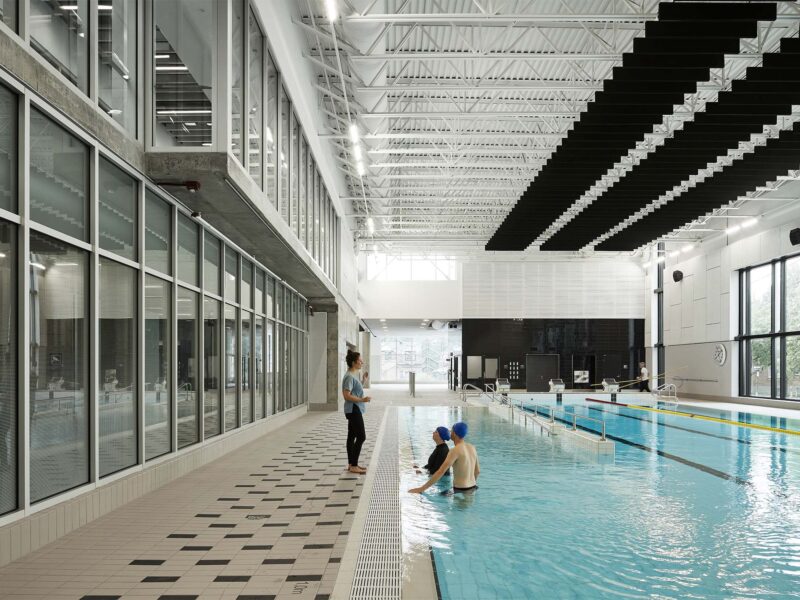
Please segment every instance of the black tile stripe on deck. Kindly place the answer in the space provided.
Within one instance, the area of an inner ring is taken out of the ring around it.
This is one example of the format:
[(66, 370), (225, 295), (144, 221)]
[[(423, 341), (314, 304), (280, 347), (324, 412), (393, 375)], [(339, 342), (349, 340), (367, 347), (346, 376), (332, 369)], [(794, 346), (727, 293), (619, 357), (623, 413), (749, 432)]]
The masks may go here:
[(252, 576), (246, 575), (218, 575), (213, 581), (222, 583), (227, 582), (248, 582)]
[(143, 583), (172, 583), (177, 581), (181, 578), (178, 576), (147, 576), (140, 581)]
[(200, 566), (209, 565), (226, 565), (230, 563), (230, 559), (201, 559), (196, 562), (196, 565)]
[(180, 549), (183, 551), (208, 551), (212, 549), (212, 546), (184, 546)]
[(226, 537), (224, 538), (252, 538), (254, 534), (228, 534), (224, 536)]
[(291, 575), (287, 576), (286, 580), (287, 582), (292, 581), (321, 581), (322, 575), (311, 574), (307, 575)]
[(241, 594), (236, 597), (239, 600), (275, 600), (277, 595), (270, 595), (248, 594)]
[(198, 600), (198, 595), (174, 594), (168, 594), (164, 595), (160, 595), (157, 600)]
[(130, 562), (129, 565), (146, 565), (155, 566), (162, 565), (166, 560), (144, 559), (137, 559)]
[(269, 550), (273, 548), (273, 545), (246, 545), (242, 547), (242, 550)]
[(294, 564), (296, 560), (292, 558), (288, 558), (282, 559), (275, 558), (273, 559), (264, 559), (261, 563), (266, 565), (270, 564)]
[(191, 539), (197, 537), (197, 534), (186, 534), (174, 533), (168, 535), (167, 538), (186, 539)]
[(114, 595), (83, 595), (80, 600), (119, 600), (122, 596)]

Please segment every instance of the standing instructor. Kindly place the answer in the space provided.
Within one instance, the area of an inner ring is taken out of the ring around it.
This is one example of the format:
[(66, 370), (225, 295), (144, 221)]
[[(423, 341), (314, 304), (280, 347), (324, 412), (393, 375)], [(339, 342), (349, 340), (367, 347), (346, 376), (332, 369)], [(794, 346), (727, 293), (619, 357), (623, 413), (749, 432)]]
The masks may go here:
[(345, 402), (344, 407), (344, 412), (348, 422), (347, 440), (346, 444), (348, 459), (348, 472), (362, 474), (366, 473), (366, 469), (358, 465), (358, 461), (362, 446), (366, 438), (365, 428), (362, 414), (367, 410), (365, 404), (370, 401), (371, 397), (364, 397), (363, 387), (359, 379), (358, 374), (363, 364), (360, 354), (348, 349), (346, 360), (348, 368), (342, 382), (342, 391)]

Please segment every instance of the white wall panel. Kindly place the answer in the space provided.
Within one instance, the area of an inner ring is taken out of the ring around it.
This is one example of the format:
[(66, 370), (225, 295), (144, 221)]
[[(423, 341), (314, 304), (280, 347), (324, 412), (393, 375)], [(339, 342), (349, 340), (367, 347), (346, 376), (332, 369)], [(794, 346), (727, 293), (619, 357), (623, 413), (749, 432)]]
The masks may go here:
[(468, 262), (463, 265), (463, 316), (469, 318), (644, 318), (645, 293), (642, 286), (643, 270), (634, 261), (611, 261)]
[(708, 302), (706, 304), (706, 324), (719, 324), (721, 311), (720, 286), (720, 269), (716, 267), (709, 269), (706, 273), (706, 286)]

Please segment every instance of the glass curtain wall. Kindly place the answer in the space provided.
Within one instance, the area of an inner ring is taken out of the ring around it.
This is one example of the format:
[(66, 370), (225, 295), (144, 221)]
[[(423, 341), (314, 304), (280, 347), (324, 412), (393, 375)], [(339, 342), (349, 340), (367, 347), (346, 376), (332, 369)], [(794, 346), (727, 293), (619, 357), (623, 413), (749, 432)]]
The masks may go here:
[(136, 261), (138, 257), (137, 238), (137, 230), (138, 186), (136, 181), (130, 176), (106, 159), (101, 157), (99, 165), (99, 238), (100, 247), (132, 261)]
[(748, 396), (796, 400), (800, 400), (800, 256), (796, 255), (775, 260), (768, 264), (751, 267), (740, 272), (740, 326), (741, 394)]
[(88, 0), (71, 0), (67, 3), (44, 0), (30, 0), (29, 6), (30, 14), (28, 25), (32, 48), (40, 54), (60, 73), (72, 84), (76, 86), (83, 92), (88, 94), (88, 53), (90, 16)]
[(17, 0), (0, 0), (0, 21), (2, 22), (13, 31), (17, 31)]
[(98, 5), (97, 17), (98, 21), (98, 105), (133, 137), (137, 136), (137, 88), (138, 72), (137, 68), (138, 10), (139, 2), (135, 0), (102, 0)]
[(144, 356), (145, 364), (144, 373), (145, 389), (143, 394), (145, 405), (145, 459), (149, 460), (168, 453), (172, 448), (171, 436), (172, 422), (172, 387), (171, 366), (173, 361), (171, 351), (171, 311), (172, 285), (166, 281), (149, 275), (145, 279), (145, 349)]
[(29, 264), (30, 272), (30, 316), (30, 490), (31, 501), (35, 502), (89, 482), (89, 436), (88, 367), (89, 363), (88, 306), (89, 254), (62, 241), (31, 231)]
[(177, 413), (178, 417), (177, 430), (178, 448), (182, 448), (195, 443), (199, 440), (198, 420), (197, 368), (198, 310), (198, 293), (179, 287), (177, 297), (177, 398)]
[(284, 221), (289, 223), (289, 197), (290, 193), (289, 188), (290, 126), (291, 105), (287, 94), (283, 86), (280, 86), (279, 113), (280, 120), (279, 127), (280, 162), (279, 173), (279, 211)]
[(231, 95), (231, 151), (241, 163), (243, 158), (242, 131), (242, 111), (244, 99), (244, 92), (243, 88), (245, 77), (245, 2), (241, 0), (234, 0), (231, 4), (232, 13), (231, 22), (232, 33), (231, 54), (231, 78), (232, 82)]
[[(17, 285), (17, 266), (18, 258), (16, 246), (17, 229), (14, 225), (0, 220), (0, 515), (17, 508), (17, 452), (18, 436), (17, 425), (18, 413), (17, 400), (18, 396), (17, 375), (17, 303), (16, 299)], [(8, 188), (0, 187), (0, 196)], [(0, 182), (1, 186), (6, 182)]]
[(271, 205), (276, 206), (278, 195), (278, 174), (280, 167), (278, 159), (279, 154), (277, 146), (278, 130), (278, 72), (270, 55), (268, 53), (265, 60), (267, 97), (266, 106), (266, 127), (264, 151), (265, 184), (264, 188)]
[(204, 436), (209, 438), (222, 433), (221, 424), (221, 404), (220, 383), (221, 361), (221, 303), (217, 300), (208, 297), (204, 298)]
[(30, 216), (35, 221), (81, 241), (88, 241), (89, 150), (87, 146), (38, 110), (32, 108), (30, 115)]
[(248, 131), (249, 147), (248, 170), (254, 181), (261, 187), (263, 183), (262, 166), (264, 159), (262, 155), (262, 139), (264, 128), (263, 108), (264, 82), (264, 49), (266, 41), (258, 24), (255, 14), (251, 7), (249, 11), (248, 34), (249, 75), (248, 116)]
[[(217, 3), (213, 0), (153, 0), (153, 95), (152, 104), (155, 110), (152, 126), (152, 138), (154, 146), (167, 147), (199, 147), (211, 145), (214, 125), (214, 99), (216, 92), (216, 22)], [(241, 103), (238, 110), (241, 121)], [(239, 54), (239, 63), (244, 58)]]
[(99, 473), (101, 477), (136, 464), (138, 458), (137, 369), (137, 271), (101, 256), (99, 263), (99, 303), (98, 326), (99, 332), (97, 398), (99, 453)]
[(225, 303), (224, 310), (225, 344), (225, 387), (224, 396), (225, 432), (235, 428), (239, 425), (237, 417), (238, 411), (238, 351), (239, 342), (237, 322), (237, 308)]

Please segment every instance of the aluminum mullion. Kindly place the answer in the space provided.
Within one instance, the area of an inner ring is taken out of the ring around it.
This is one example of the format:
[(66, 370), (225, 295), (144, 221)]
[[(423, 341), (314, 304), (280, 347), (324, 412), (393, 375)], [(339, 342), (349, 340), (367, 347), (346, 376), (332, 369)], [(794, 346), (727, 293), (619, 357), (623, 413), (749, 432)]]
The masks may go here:
[(170, 355), (171, 367), (170, 371), (171, 422), (170, 427), (171, 453), (178, 453), (178, 412), (177, 408), (178, 400), (178, 354), (177, 350), (178, 344), (178, 315), (177, 306), (178, 302), (177, 267), (177, 241), (178, 231), (177, 226), (178, 214), (177, 205), (170, 203), (170, 225), (171, 239), (169, 245), (170, 259), (170, 270), (172, 275), (170, 307), (171, 325), (171, 344)]
[[(137, 268), (137, 281), (138, 285), (137, 330), (136, 338), (138, 343), (137, 358), (138, 365), (137, 378), (137, 405), (136, 409), (138, 425), (137, 436), (137, 464), (144, 465), (146, 458), (146, 375), (145, 370), (146, 360), (145, 347), (146, 337), (146, 274), (144, 268)], [(145, 255), (145, 187), (142, 181), (137, 179), (137, 225), (136, 229), (137, 245), (137, 257), (139, 264), (143, 266)]]
[(99, 375), (100, 303), (99, 267), (100, 257), (96, 251), (99, 246), (99, 154), (97, 146), (91, 146), (90, 150), (88, 231), (91, 247), (89, 258), (89, 336), (88, 351), (89, 357), (86, 405), (89, 411), (89, 442), (90, 472), (89, 483), (96, 483), (100, 480), (99, 465), (99, 407), (97, 401)]
[(31, 310), (30, 296), (31, 276), (29, 264), (30, 256), (30, 179), (27, 167), (30, 162), (30, 105), (28, 93), (18, 96), (18, 163), (17, 167), (18, 183), (18, 208), (22, 223), (17, 228), (18, 251), (17, 264), (17, 309), (19, 317), (17, 332), (18, 381), (17, 394), (20, 404), (18, 414), (18, 437), (17, 441), (18, 457), (18, 509), (27, 514), (30, 509), (30, 450), (31, 446), (30, 427), (31, 403), (32, 396), (29, 383), (30, 379), (31, 340), (30, 329)]

